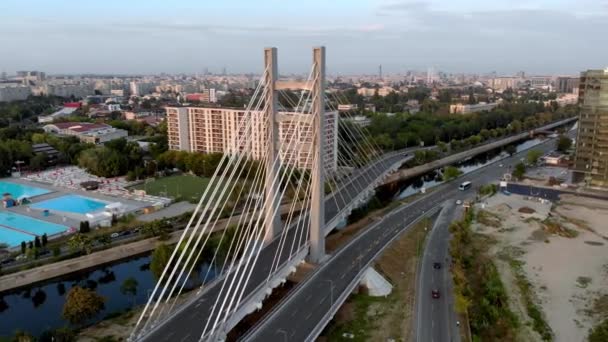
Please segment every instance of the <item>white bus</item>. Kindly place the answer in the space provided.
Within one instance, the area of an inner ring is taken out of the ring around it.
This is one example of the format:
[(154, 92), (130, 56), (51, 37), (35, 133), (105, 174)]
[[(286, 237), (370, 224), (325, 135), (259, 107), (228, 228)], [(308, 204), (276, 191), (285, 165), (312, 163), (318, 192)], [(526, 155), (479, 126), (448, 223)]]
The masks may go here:
[(472, 185), (473, 184), (469, 181), (467, 181), (460, 184), (459, 189), (460, 190), (464, 191), (465, 190), (469, 189)]

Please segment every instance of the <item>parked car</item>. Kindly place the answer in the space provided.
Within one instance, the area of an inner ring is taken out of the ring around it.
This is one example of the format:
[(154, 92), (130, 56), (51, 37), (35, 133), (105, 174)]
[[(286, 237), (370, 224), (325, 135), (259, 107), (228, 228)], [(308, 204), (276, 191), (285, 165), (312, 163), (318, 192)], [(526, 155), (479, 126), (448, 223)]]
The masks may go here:
[(121, 235), (118, 233), (113, 233), (109, 236), (112, 238), (117, 238)]
[(436, 269), (441, 269), (441, 263), (439, 262), (434, 262), (433, 264), (433, 268)]

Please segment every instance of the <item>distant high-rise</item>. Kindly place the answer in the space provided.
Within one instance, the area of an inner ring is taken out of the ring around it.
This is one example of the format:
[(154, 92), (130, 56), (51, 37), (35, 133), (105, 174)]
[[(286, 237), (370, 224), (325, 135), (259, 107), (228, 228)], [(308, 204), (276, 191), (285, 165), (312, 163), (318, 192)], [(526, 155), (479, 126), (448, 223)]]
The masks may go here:
[(432, 85), (435, 79), (435, 71), (433, 67), (429, 67), (427, 70), (427, 85)]
[(225, 75), (223, 76), (227, 75), (226, 67), (223, 67), (222, 70), (222, 75)]
[(381, 79), (383, 78), (382, 69), (382, 65), (379, 65), (379, 70), (378, 75), (380, 80)]
[(608, 188), (608, 68), (604, 70), (590, 70), (581, 73), (579, 88), (579, 101), (581, 108), (579, 119), (578, 135), (576, 145), (575, 170), (579, 175), (582, 174), (587, 185), (594, 187), (599, 187)]

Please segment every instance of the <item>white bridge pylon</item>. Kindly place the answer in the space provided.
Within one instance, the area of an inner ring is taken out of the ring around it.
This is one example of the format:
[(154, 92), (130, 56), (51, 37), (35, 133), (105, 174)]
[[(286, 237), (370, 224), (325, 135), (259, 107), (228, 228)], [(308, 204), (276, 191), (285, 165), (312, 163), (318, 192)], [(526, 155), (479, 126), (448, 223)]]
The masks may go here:
[[(264, 52), (265, 67), (267, 71), (264, 87), (268, 90), (266, 100), (268, 104), (266, 108), (266, 115), (270, 123), (268, 131), (268, 150), (270, 162), (279, 155), (279, 136), (277, 112), (278, 90), (306, 90), (310, 92), (313, 133), (314, 139), (312, 148), (313, 158), (316, 162), (313, 166), (309, 238), (309, 260), (314, 263), (320, 262), (325, 255), (324, 224), (324, 198), (324, 176), (325, 172), (323, 152), (326, 139), (324, 126), (325, 120), (325, 47), (317, 47), (313, 49), (312, 82), (282, 81), (278, 79), (277, 48), (266, 48)], [(279, 170), (270, 163), (266, 167), (266, 190), (267, 202), (271, 204), (265, 208), (267, 215), (265, 241), (270, 242), (279, 234), (282, 227), (278, 215), (279, 200), (272, 201), (273, 195), (277, 192), (276, 185), (273, 180)], [(272, 217), (272, 212), (278, 216)]]

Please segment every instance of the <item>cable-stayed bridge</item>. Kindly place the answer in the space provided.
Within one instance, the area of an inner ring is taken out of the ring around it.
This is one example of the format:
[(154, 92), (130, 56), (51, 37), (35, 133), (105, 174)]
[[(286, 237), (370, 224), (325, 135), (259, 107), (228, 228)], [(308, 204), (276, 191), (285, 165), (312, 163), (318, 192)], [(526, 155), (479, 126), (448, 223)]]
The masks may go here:
[[(411, 157), (414, 148), (384, 154), (357, 124), (348, 124), (349, 113), (339, 115), (336, 109), (341, 102), (337, 95), (325, 91), (325, 48), (313, 48), (313, 62), (308, 79), (301, 81), (287, 81), (279, 79), (276, 48), (269, 48), (264, 50), (265, 70), (247, 108), (234, 124), (230, 152), (224, 155), (182, 235), (132, 332), (130, 340), (161, 341), (219, 341), (248, 314), (259, 309), (264, 299), (305, 261), (319, 265), (309, 284), (288, 298), (289, 302), (273, 313), (273, 319), (266, 321), (246, 338), (254, 340), (313, 340), (345, 297), (366, 265), (407, 225), (435, 208), (449, 196), (454, 196), (454, 189), (446, 187), (445, 192), (435, 192), (387, 217), (366, 231), (330, 259), (325, 253), (325, 236), (346, 218), (352, 210), (364, 202), (385, 179)], [(219, 219), (230, 209), (232, 213), (226, 226), (235, 228), (222, 230), (219, 245), (227, 246), (227, 250), (216, 246), (212, 256), (206, 255), (204, 261), (216, 266), (217, 276), (186, 296), (181, 296), (203, 253), (211, 245), (210, 236)], [(290, 317), (297, 317), (297, 305), (318, 306), (317, 320), (290, 322)], [(330, 300), (308, 303), (313, 296), (305, 291), (330, 292)], [(287, 205), (291, 208), (281, 220), (278, 207)], [(333, 292), (340, 284), (339, 300), (334, 303)], [(259, 167), (249, 167), (252, 159), (257, 159)], [(295, 99), (288, 90), (300, 91)], [(286, 310), (291, 310), (287, 316), (276, 317)], [(240, 212), (249, 214), (235, 216), (237, 208)], [(568, 119), (558, 125), (572, 121)]]
[[(384, 154), (358, 125), (351, 125), (339, 118), (336, 108), (341, 101), (336, 95), (325, 91), (325, 47), (313, 48), (313, 61), (309, 77), (303, 81), (286, 81), (278, 79), (277, 48), (268, 48), (264, 50), (265, 70), (244, 115), (239, 118), (235, 129), (242, 134), (235, 135), (234, 152), (225, 154), (172, 254), (131, 335), (130, 340), (173, 341), (223, 340), (228, 332), (246, 315), (259, 308), (263, 299), (303, 262), (321, 263), (326, 259), (324, 237), (350, 214), (351, 210), (364, 202), (385, 177), (411, 158), (406, 150)], [(228, 206), (229, 197), (234, 202), (242, 201), (242, 212), (253, 212), (251, 216), (243, 215), (232, 223), (236, 228), (232, 237), (223, 232), (221, 239), (229, 240), (228, 252), (224, 256), (218, 247), (210, 261), (218, 266), (218, 277), (203, 286), (185, 302), (178, 301), (209, 239), (210, 232)], [(325, 112), (334, 111), (338, 129), (328, 134)], [(262, 151), (252, 151), (252, 140), (259, 134), (264, 135)], [(279, 203), (291, 203), (291, 209), (282, 221), (279, 215)], [(257, 153), (260, 168), (245, 167), (253, 152)], [(236, 179), (248, 179), (249, 190), (236, 186)], [(297, 102), (286, 95), (287, 90), (299, 90)], [(263, 122), (256, 121), (254, 116), (246, 114), (260, 111), (264, 113)], [(278, 100), (282, 94), (293, 112), (288, 112)], [(328, 157), (326, 144), (335, 144), (332, 155)], [(337, 167), (326, 161), (332, 159)]]

